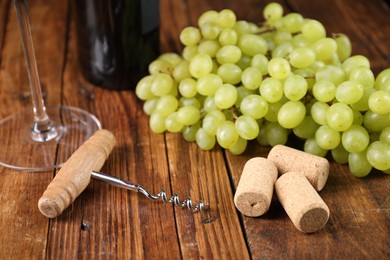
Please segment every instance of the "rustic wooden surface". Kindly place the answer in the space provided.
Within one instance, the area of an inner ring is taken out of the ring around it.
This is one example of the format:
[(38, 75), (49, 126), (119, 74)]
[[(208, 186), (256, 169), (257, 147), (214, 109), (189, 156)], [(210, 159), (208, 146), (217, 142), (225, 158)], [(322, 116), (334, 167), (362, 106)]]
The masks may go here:
[[(351, 176), (346, 166), (332, 163), (329, 180), (321, 195), (330, 208), (331, 216), (325, 228), (314, 234), (306, 235), (296, 230), (278, 202), (274, 200), (268, 213), (258, 218), (243, 217), (234, 207), (233, 195), (245, 163), (250, 157), (267, 155), (269, 148), (250, 143), (250, 147), (242, 156), (234, 156), (216, 147), (211, 153), (200, 150), (195, 144), (184, 141), (179, 134), (155, 134), (149, 130), (147, 117), (142, 111), (142, 104), (131, 91), (114, 92), (92, 87), (90, 93), (80, 91), (83, 87), (77, 76), (73, 25), (68, 1), (56, 1), (30, 0), (29, 4), (32, 28), (42, 85), (46, 93), (46, 103), (77, 106), (95, 114), (105, 127), (115, 134), (118, 144), (102, 170), (138, 183), (157, 193), (162, 188), (184, 195), (190, 194), (194, 199), (203, 198), (218, 212), (219, 218), (211, 224), (202, 224), (200, 214), (194, 215), (162, 203), (152, 202), (140, 195), (93, 181), (75, 202), (58, 218), (50, 220), (41, 215), (37, 206), (38, 199), (53, 177), (53, 172), (20, 172), (0, 167), (0, 259), (93, 259), (97, 258), (120, 259), (180, 259), (214, 258), (237, 259), (291, 258), (334, 259), (381, 259), (390, 258), (390, 176), (374, 171), (368, 177), (360, 179)], [(288, 12), (293, 11), (321, 21), (329, 32), (343, 32), (350, 36), (353, 44), (353, 53), (368, 56), (375, 74), (390, 66), (390, 10), (388, 2), (383, 0), (313, 1), (286, 0), (281, 2)], [(10, 0), (0, 0), (0, 119), (29, 106), (28, 83), (14, 9)], [(178, 33), (183, 27), (196, 24), (197, 17), (206, 10), (232, 8), (240, 20), (261, 21), (261, 11), (267, 1), (247, 0), (234, 1), (178, 0), (162, 0), (161, 5), (161, 50), (179, 52), (183, 49), (178, 40)]]

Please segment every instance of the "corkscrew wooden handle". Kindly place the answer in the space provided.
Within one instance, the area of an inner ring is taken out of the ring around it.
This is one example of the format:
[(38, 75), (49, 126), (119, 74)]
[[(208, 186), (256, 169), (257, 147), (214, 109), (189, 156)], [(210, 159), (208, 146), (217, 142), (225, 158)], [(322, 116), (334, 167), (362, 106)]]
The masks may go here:
[(81, 146), (76, 150), (56, 175), (43, 194), (38, 203), (38, 207), (42, 214), (50, 218), (54, 218), (63, 212), (77, 197), (88, 185), (90, 181), (92, 171), (98, 171), (101, 169), (116, 143), (114, 135), (110, 131), (102, 129), (97, 131)]

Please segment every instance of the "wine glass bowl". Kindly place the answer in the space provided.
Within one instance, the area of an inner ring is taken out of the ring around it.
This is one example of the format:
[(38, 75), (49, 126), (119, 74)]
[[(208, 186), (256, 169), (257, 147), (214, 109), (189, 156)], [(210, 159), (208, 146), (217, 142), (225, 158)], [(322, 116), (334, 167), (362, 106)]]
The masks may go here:
[(17, 112), (1, 120), (0, 121), (0, 165), (10, 168), (20, 170), (36, 171), (47, 170), (59, 167), (66, 161), (77, 148), (97, 130), (101, 128), (101, 124), (97, 118), (92, 114), (77, 107), (59, 105), (46, 107), (42, 95), (42, 89), (40, 83), (28, 16), (27, 5), (27, 0), (13, 0), (13, 2), (16, 12), (26, 64), (31, 94), (32, 108), (23, 111)]

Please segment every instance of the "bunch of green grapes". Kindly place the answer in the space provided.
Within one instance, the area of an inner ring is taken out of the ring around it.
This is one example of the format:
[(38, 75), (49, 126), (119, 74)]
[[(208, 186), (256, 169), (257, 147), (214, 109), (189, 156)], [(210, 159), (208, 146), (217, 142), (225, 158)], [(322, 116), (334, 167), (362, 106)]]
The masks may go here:
[(149, 65), (149, 74), (140, 80), (136, 88), (136, 94), (144, 103), (144, 112), (150, 116), (150, 128), (157, 133), (169, 132), (181, 133), (187, 141), (194, 142), (203, 150), (211, 150), (217, 144), (235, 154), (240, 154), (245, 151), (248, 141), (256, 139), (261, 145), (285, 144), (289, 135), (293, 134), (304, 140), (304, 151), (320, 156), (326, 156), (329, 152), (338, 163), (349, 163), (350, 171), (356, 176), (365, 176), (374, 168), (390, 174), (390, 69), (384, 70), (375, 78), (367, 58), (361, 55), (351, 56), (351, 42), (345, 34), (327, 35), (325, 28), (319, 21), (305, 18), (296, 12), (283, 15), (283, 7), (277, 3), (269, 3), (263, 11), (265, 22), (261, 25), (242, 20), (237, 21), (235, 13), (228, 9), (218, 12), (213, 10), (203, 13), (198, 20), (198, 27), (187, 27), (180, 32), (180, 40), (184, 47), (181, 55), (174, 53), (164, 53)]

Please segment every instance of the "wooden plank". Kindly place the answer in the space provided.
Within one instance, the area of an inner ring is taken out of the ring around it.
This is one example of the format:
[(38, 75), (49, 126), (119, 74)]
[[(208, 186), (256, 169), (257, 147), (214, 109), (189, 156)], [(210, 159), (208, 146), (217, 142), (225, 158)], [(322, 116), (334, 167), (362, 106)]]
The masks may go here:
[[(8, 16), (8, 11), (10, 7), (10, 2), (5, 0), (0, 0), (0, 49), (2, 49), (3, 45), (3, 40), (5, 36), (4, 34), (5, 34), (6, 27)], [(0, 52), (0, 64), (1, 62), (1, 56), (2, 56)]]
[[(319, 193), (329, 206), (331, 213), (331, 217), (325, 228), (314, 234), (308, 235), (303, 234), (294, 227), (278, 201), (274, 197), (269, 211), (263, 216), (256, 218), (242, 217), (251, 253), (254, 259), (271, 258), (283, 258), (287, 257), (300, 259), (313, 258), (328, 258), (343, 259), (352, 257), (381, 258), (390, 254), (388, 247), (390, 229), (388, 225), (390, 218), (389, 202), (387, 196), (389, 192), (389, 176), (374, 170), (370, 176), (361, 179), (352, 176), (347, 166), (332, 162), (327, 186)], [(298, 1), (288, 1), (286, 5), (288, 12), (295, 11), (300, 13), (307, 17), (317, 19), (323, 23), (329, 32), (343, 32), (351, 37), (355, 54), (362, 54), (368, 57), (372, 62), (372, 68), (376, 73), (390, 65), (386, 53), (390, 50), (380, 41), (389, 28), (382, 31), (374, 28), (379, 28), (383, 24), (389, 23), (389, 17), (384, 14), (388, 7), (383, 1), (370, 1), (370, 11), (363, 11), (364, 1), (349, 3), (315, 1), (311, 5)], [(242, 156), (234, 156), (226, 151), (226, 155), (235, 188), (238, 183), (241, 173), (246, 161), (253, 157), (258, 156), (266, 157), (270, 149), (253, 143)]]
[[(48, 229), (48, 220), (38, 211), (37, 202), (46, 186), (44, 184), (51, 180), (52, 172), (41, 172), (37, 173), (17, 172), (1, 167), (0, 182), (0, 202), (1, 214), (0, 227), (2, 231), (0, 235), (0, 248), (1, 256), (6, 258), (25, 259), (33, 257), (41, 259), (45, 257), (46, 244)], [(57, 104), (60, 100), (61, 76), (64, 57), (64, 38), (66, 23), (66, 3), (54, 3), (50, 5), (45, 1), (35, 1), (29, 10), (31, 26), (38, 64), (43, 85), (48, 86), (46, 94), (48, 104)], [(2, 0), (0, 9), (1, 17), (0, 27), (7, 29), (1, 35), (6, 37), (1, 39), (1, 48), (0, 95), (2, 102), (0, 113), (1, 119), (17, 111), (31, 107), (31, 100), (23, 94), (29, 89), (23, 52), (15, 12), (11, 4), (7, 10)], [(27, 161), (30, 155), (37, 151), (30, 151), (27, 145), (22, 154), (14, 155), (25, 157)], [(13, 149), (5, 151), (3, 145), (2, 152), (12, 153)], [(46, 44), (44, 39), (51, 39)], [(7, 26), (3, 26), (6, 18)], [(2, 15), (7, 11), (7, 15)]]
[[(166, 133), (166, 139), (171, 187), (171, 192), (178, 193), (183, 199), (190, 194), (194, 204), (201, 199), (205, 200), (219, 216), (216, 221), (210, 224), (202, 224), (202, 215), (198, 214), (193, 216), (186, 210), (175, 209), (175, 214), (181, 254), (184, 259), (201, 258), (210, 258), (245, 259), (250, 258), (243, 233), (233, 205), (228, 172), (226, 172), (224, 159), (219, 148), (212, 152), (206, 152), (199, 149), (195, 143), (187, 143), (180, 134)], [(162, 51), (181, 53), (182, 45), (178, 44), (180, 31), (187, 26), (197, 26), (197, 20), (200, 14), (216, 6), (221, 9), (224, 3), (220, 2), (211, 4), (206, 1), (169, 1), (169, 4), (162, 5), (161, 18), (170, 17), (170, 19), (162, 20), (161, 29), (164, 33), (162, 37)]]
[[(49, 235), (47, 254), (49, 258), (57, 258), (70, 257), (74, 258), (109, 257), (128, 259), (135, 255), (150, 258), (160, 257), (178, 259), (180, 255), (172, 207), (167, 206), (163, 203), (150, 201), (143, 195), (113, 187), (98, 181), (92, 181), (88, 187), (63, 215), (51, 222), (51, 231)], [(74, 30), (72, 26), (68, 55), (64, 77), (64, 97), (64, 104), (80, 107), (90, 111), (99, 118), (104, 128), (113, 132), (117, 139), (118, 144), (102, 170), (118, 177), (138, 183), (156, 194), (164, 187), (169, 187), (169, 180), (166, 153), (162, 153), (165, 149), (165, 142), (163, 137), (149, 132), (148, 119), (145, 115), (140, 113), (142, 106), (137, 100), (133, 92), (117, 92), (89, 86), (81, 79), (76, 65), (77, 61)]]

